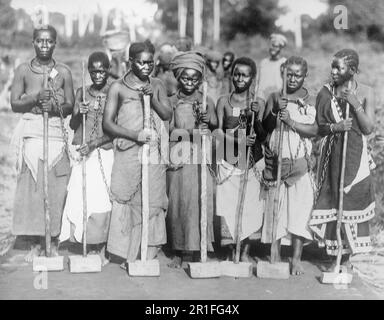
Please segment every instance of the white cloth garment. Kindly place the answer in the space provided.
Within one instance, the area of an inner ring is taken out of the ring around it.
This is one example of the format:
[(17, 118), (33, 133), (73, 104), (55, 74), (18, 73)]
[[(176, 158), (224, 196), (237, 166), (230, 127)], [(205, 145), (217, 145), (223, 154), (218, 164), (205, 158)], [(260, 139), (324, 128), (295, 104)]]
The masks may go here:
[[(83, 207), (82, 184), (82, 161), (74, 164), (67, 189), (68, 193), (62, 219), (62, 226), (59, 238), (60, 242), (67, 240), (70, 236), (70, 224), (72, 223), (75, 227), (74, 237), (77, 241), (82, 242), (83, 222)], [(87, 158), (86, 165), (86, 183), (87, 205), (87, 218), (93, 213), (102, 213), (111, 211), (111, 204), (109, 196), (102, 174), (98, 157), (98, 153), (95, 149)], [(102, 163), (108, 185), (110, 186), (111, 175), (114, 155), (113, 150), (105, 150), (100, 148)]]
[[(231, 233), (233, 239), (235, 239), (237, 232), (237, 208), (240, 186), (241, 175), (244, 171), (234, 167), (226, 161), (222, 160), (218, 167), (218, 176), (221, 181), (226, 180), (217, 186), (216, 204), (217, 208), (217, 215), (224, 217), (230, 233)], [(242, 240), (248, 237), (253, 233), (259, 231), (262, 226), (263, 220), (264, 204), (264, 200), (260, 200), (260, 183), (255, 176), (253, 169), (249, 169), (248, 178), (243, 211), (242, 225), (241, 240)], [(260, 159), (255, 165), (256, 169), (261, 173), (264, 166), (264, 159)], [(229, 175), (230, 179), (225, 180)]]

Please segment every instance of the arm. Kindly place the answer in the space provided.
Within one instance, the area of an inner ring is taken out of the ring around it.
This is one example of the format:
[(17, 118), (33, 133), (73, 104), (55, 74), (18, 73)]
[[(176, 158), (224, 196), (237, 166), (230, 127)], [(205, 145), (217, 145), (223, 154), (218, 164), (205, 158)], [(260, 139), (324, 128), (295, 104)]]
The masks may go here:
[(156, 112), (163, 121), (170, 121), (172, 117), (172, 107), (168, 97), (166, 89), (160, 79), (154, 89), (154, 93), (151, 100), (151, 105)]
[(63, 112), (63, 116), (65, 117), (70, 114), (72, 113), (74, 102), (73, 84), (71, 71), (66, 67), (64, 65), (61, 69), (64, 80), (64, 89), (63, 87), (64, 93), (64, 101), (62, 105), (61, 105)]
[(353, 109), (353, 111), (356, 115), (359, 126), (361, 130), (364, 135), (368, 135), (372, 133), (374, 129), (374, 94), (372, 89), (368, 88), (362, 103), (357, 99), (356, 95), (350, 93), (347, 97), (347, 99)]
[(120, 82), (114, 82), (109, 89), (103, 117), (103, 130), (107, 133), (114, 137), (119, 137), (131, 140), (138, 142), (139, 132), (134, 130), (128, 129), (120, 126), (115, 123), (116, 116), (117, 116), (119, 100), (119, 96)]
[(16, 112), (23, 113), (30, 112), (33, 107), (36, 106), (38, 99), (38, 94), (40, 93), (26, 95), (25, 92), (24, 76), (27, 71), (26, 68), (26, 64), (21, 64), (16, 70), (12, 84), (11, 91), (11, 106), (13, 111)]

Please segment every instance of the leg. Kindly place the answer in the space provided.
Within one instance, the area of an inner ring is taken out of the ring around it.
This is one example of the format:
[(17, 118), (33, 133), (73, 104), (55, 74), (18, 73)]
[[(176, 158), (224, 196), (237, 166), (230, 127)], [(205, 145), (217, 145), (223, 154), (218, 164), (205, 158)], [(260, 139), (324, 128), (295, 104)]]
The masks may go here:
[(280, 262), (281, 260), (281, 253), (280, 255), (281, 249), (281, 241), (280, 239), (273, 242), (272, 241), (271, 248), (271, 262)]
[(174, 257), (173, 257), (171, 262), (167, 264), (168, 267), (173, 268), (181, 268), (182, 264), (182, 251), (176, 250), (175, 253)]
[(24, 258), (25, 261), (28, 262), (32, 262), (34, 258), (35, 257), (39, 256), (42, 252), (41, 247), (41, 237), (37, 236), (31, 236), (31, 248)]
[(303, 238), (299, 236), (295, 235), (292, 234), (293, 249), (293, 253), (291, 270), (291, 274), (294, 275), (300, 275), (304, 273), (304, 270), (301, 264), (301, 258), (303, 246)]
[(52, 236), (51, 243), (51, 255), (52, 257), (56, 257), (59, 256), (58, 247), (58, 237), (53, 238)]
[(160, 249), (160, 247), (158, 246), (148, 246), (147, 253), (147, 260), (152, 260), (156, 258), (158, 253)]
[(98, 245), (99, 247), (98, 253), (101, 259), (102, 266), (105, 266), (110, 262), (108, 258), (107, 259), (105, 252), (106, 254), (106, 243), (102, 243)]
[(228, 244), (230, 245), (225, 246), (225, 260), (228, 261), (232, 261), (234, 258), (234, 246), (232, 244)]
[(350, 254), (344, 254), (342, 257), (341, 261), (341, 265), (348, 270), (352, 270), (352, 265), (350, 261)]
[(201, 256), (200, 251), (193, 251), (192, 256), (192, 261), (195, 262), (201, 262)]
[(244, 239), (243, 242), (244, 245), (243, 250), (241, 254), (240, 261), (245, 262), (250, 262), (250, 258), (249, 254), (250, 248), (250, 242), (248, 238), (246, 239)]

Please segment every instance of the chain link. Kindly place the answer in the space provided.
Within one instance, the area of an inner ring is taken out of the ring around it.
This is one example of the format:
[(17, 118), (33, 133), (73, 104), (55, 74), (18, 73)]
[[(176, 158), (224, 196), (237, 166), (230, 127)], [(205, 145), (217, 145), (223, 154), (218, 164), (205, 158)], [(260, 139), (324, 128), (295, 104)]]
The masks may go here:
[(52, 78), (49, 78), (48, 84), (52, 93), (52, 94), (56, 107), (59, 111), (61, 127), (62, 131), (62, 135), (64, 142), (63, 150), (66, 151), (71, 160), (77, 162), (81, 160), (81, 157), (77, 157), (72, 154), (69, 147), (68, 136), (68, 132), (66, 128), (65, 128), (63, 111), (62, 107), (59, 102), (57, 97), (57, 93), (54, 87)]

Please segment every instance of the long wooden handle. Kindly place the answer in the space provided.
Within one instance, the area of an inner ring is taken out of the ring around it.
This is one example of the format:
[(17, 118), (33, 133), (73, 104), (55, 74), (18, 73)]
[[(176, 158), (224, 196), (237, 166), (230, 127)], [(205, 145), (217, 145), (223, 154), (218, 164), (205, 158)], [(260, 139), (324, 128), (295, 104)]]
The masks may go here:
[[(275, 259), (277, 256), (278, 249), (277, 236), (277, 229), (279, 217), (279, 208), (281, 176), (282, 162), (283, 140), (284, 129), (284, 125), (283, 121), (280, 121), (279, 129), (278, 150), (277, 176), (276, 183), (276, 191), (274, 199), (273, 216), (272, 236), (271, 255), (271, 262), (274, 263), (276, 262)], [(282, 87), (283, 96), (286, 97), (287, 93), (286, 89), (287, 85), (287, 70), (288, 69), (284, 68), (283, 73), (283, 89)]]
[[(207, 262), (207, 170), (206, 165), (207, 161), (206, 156), (206, 148), (207, 140), (206, 142), (207, 137), (204, 135), (202, 137), (202, 151), (201, 174), (201, 218), (200, 222), (201, 236), (200, 242), (201, 252), (201, 262)], [(205, 80), (203, 83), (203, 92), (202, 111), (204, 112), (206, 111), (207, 95), (207, 83)]]
[[(241, 176), (241, 178), (237, 208), (237, 221), (236, 242), (236, 246), (235, 259), (234, 263), (237, 264), (240, 262), (241, 244), (242, 228), (242, 224), (244, 205), (245, 198), (248, 179), (249, 166), (250, 160), (251, 148), (248, 148), (246, 162), (246, 167), (244, 172)], [(252, 112), (250, 135), (254, 134), (254, 128), (255, 114), (256, 113)], [(258, 84), (256, 81), (254, 96), (254, 102), (257, 98), (258, 88)]]
[[(86, 257), (87, 255), (87, 209), (86, 174), (86, 158), (87, 157), (83, 156), (82, 161), (82, 187), (83, 209), (83, 256)], [(82, 65), (82, 101), (85, 102), (85, 90), (86, 92), (85, 83), (85, 64), (83, 60)], [(86, 142), (86, 114), (82, 114), (82, 144), (84, 145)]]
[[(148, 239), (149, 208), (149, 155), (150, 147), (148, 143), (144, 143), (142, 151), (142, 226), (141, 249), (141, 261), (146, 261), (147, 257)], [(144, 129), (150, 129), (150, 98), (147, 94), (143, 96), (144, 102)]]
[[(45, 225), (45, 238), (46, 246), (45, 253), (47, 257), (51, 256), (51, 241), (50, 218), (50, 209), (49, 200), (48, 177), (48, 129), (49, 123), (48, 112), (44, 111), (43, 114), (43, 174), (44, 201)], [(48, 71), (46, 65), (43, 68), (43, 88), (46, 89), (48, 88)]]
[[(344, 190), (345, 170), (346, 158), (348, 138), (348, 131), (345, 131), (344, 134), (342, 154), (341, 170), (340, 174), (339, 191), (339, 208), (337, 218), (336, 234), (338, 246), (338, 252), (336, 262), (335, 272), (339, 273), (342, 255), (342, 248), (343, 250), (341, 235), (341, 228), (343, 212), (343, 204)], [(346, 112), (345, 119), (349, 118), (350, 107), (349, 103), (346, 103)], [(348, 86), (349, 90), (351, 87), (351, 81), (349, 81)]]

